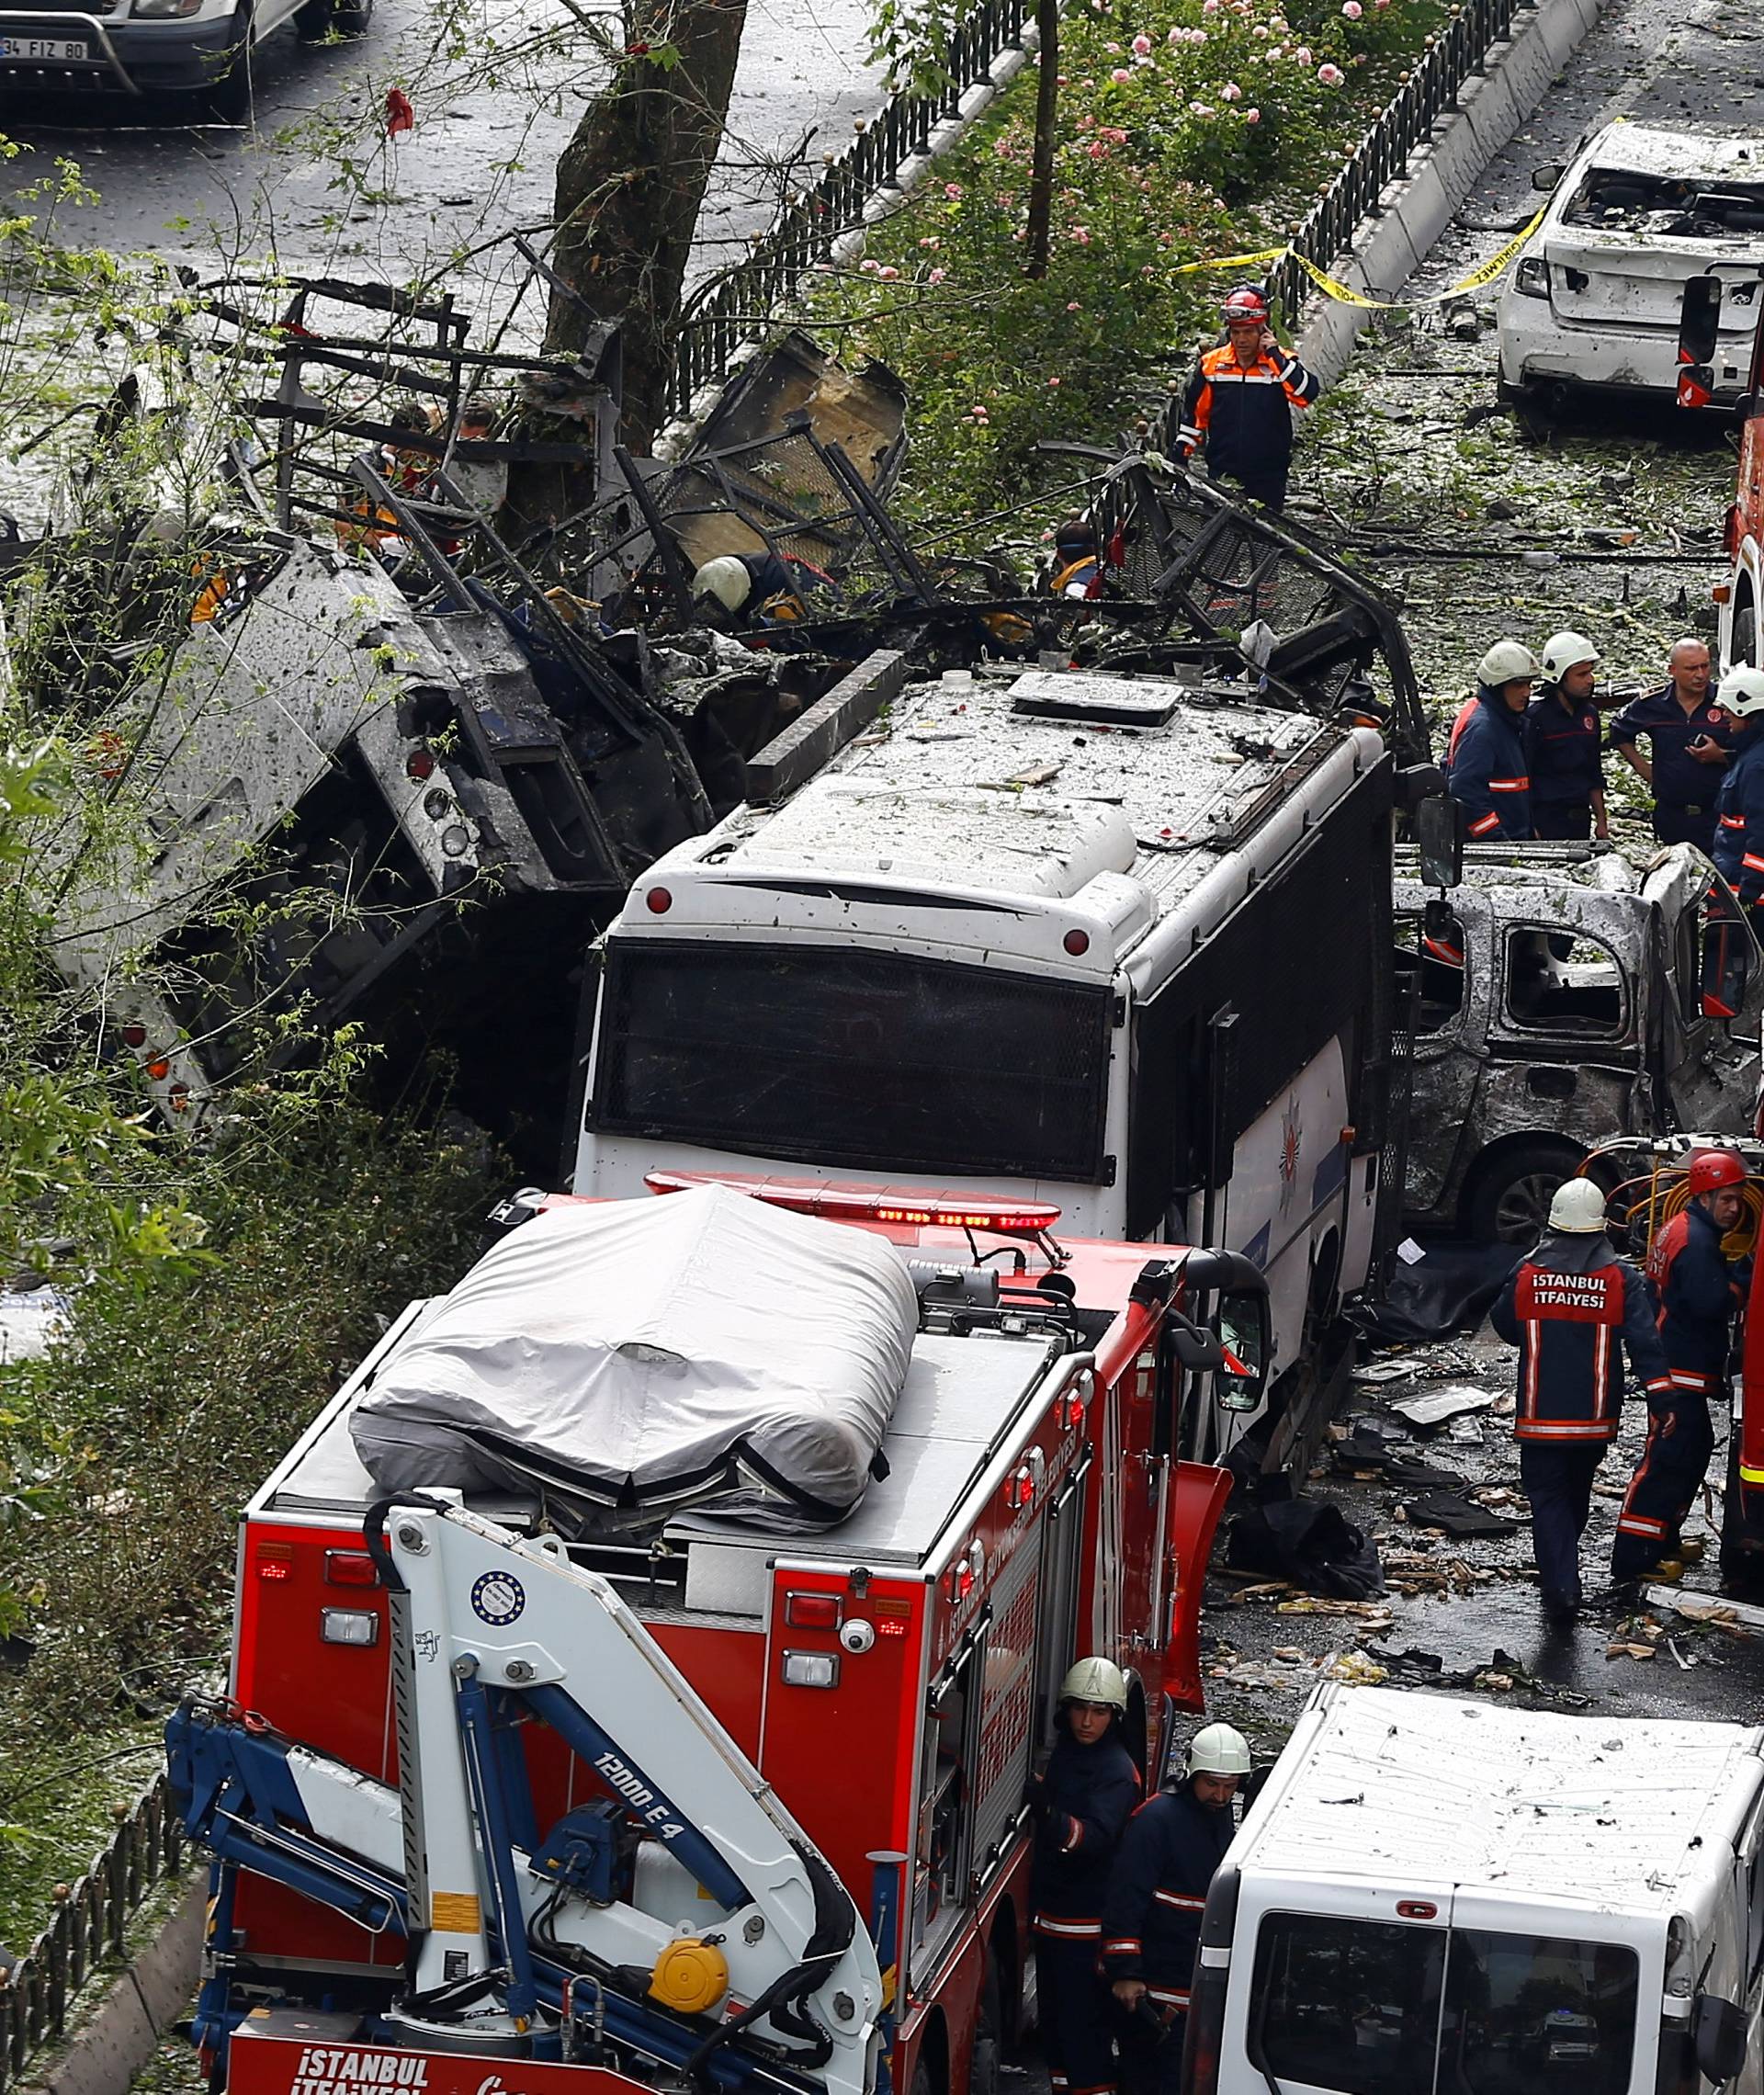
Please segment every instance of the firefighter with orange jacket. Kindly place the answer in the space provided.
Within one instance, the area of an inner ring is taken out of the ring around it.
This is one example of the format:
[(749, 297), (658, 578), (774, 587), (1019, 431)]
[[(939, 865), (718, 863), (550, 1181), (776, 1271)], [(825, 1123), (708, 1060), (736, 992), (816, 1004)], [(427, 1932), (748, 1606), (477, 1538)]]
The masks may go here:
[(1474, 842), (1525, 841), (1532, 837), (1529, 765), (1522, 725), (1538, 664), (1527, 646), (1505, 638), (1489, 648), (1477, 665), (1476, 696), (1462, 707), (1450, 731), (1444, 767), (1449, 796), (1464, 807), (1467, 837)]
[(1112, 1870), (1102, 1916), (1102, 1962), (1118, 2011), (1116, 2022), (1123, 2095), (1175, 2095), (1180, 2079), (1184, 2028), (1207, 1891), (1237, 1829), (1232, 1801), (1252, 1765), (1248, 1741), (1232, 1726), (1215, 1722), (1197, 1731), (1189, 1748), (1182, 1782), (1147, 1801), (1129, 1820)]
[(1605, 1234), (1606, 1196), (1591, 1180), (1577, 1177), (1560, 1185), (1552, 1200), (1545, 1236), (1510, 1277), (1490, 1315), (1495, 1331), (1520, 1350), (1514, 1433), (1519, 1444), (1521, 1488), (1532, 1508), (1534, 1553), (1545, 1616), (1557, 1624), (1571, 1622), (1582, 1600), (1577, 1547), (1589, 1519), (1594, 1475), (1618, 1432), (1623, 1391), (1623, 1352), (1651, 1404), (1666, 1402), (1671, 1385), (1647, 1282), (1637, 1266), (1615, 1254)]
[(1706, 1149), (1691, 1153), (1685, 1178), (1688, 1203), (1654, 1235), (1646, 1270), (1658, 1304), (1658, 1326), (1669, 1375), (1669, 1391), (1657, 1399), (1650, 1396), (1648, 1434), (1619, 1516), (1611, 1565), (1613, 1583), (1630, 1586), (1678, 1552), (1683, 1520), (1704, 1478), (1714, 1443), (1709, 1399), (1725, 1396), (1735, 1316), (1744, 1298), (1742, 1277), (1723, 1253), (1723, 1239), (1740, 1218), (1747, 1173), (1741, 1157), (1730, 1149)]
[(1283, 506), (1293, 448), (1292, 409), (1309, 407), (1319, 392), (1319, 380), (1279, 344), (1270, 326), (1271, 310), (1262, 291), (1243, 286), (1229, 292), (1220, 312), (1227, 339), (1202, 355), (1183, 396), (1174, 450), (1184, 462), (1204, 446), (1212, 476), (1234, 479), (1247, 493), (1276, 512)]
[(1121, 1670), (1105, 1659), (1091, 1656), (1072, 1665), (1062, 1682), (1057, 1723), (1059, 1734), (1044, 1774), (1031, 1786), (1030, 1804), (1035, 1822), (1029, 1895), (1035, 1949), (1041, 2040), (1054, 2095), (1114, 2095), (1115, 2074), (1106, 1999), (1097, 1969), (1104, 1896), (1119, 1839), (1142, 1793), (1139, 1772), (1120, 1738), (1128, 1695)]

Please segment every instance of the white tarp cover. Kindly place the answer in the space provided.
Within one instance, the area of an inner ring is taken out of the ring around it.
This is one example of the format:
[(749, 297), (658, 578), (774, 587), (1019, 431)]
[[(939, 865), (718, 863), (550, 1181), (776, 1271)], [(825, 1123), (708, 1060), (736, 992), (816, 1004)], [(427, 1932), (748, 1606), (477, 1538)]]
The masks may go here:
[(857, 1230), (777, 1209), (716, 1184), (666, 1197), (547, 1209), (497, 1244), (379, 1369), (350, 1423), (358, 1453), (375, 1482), (390, 1491), (436, 1486), (540, 1492), (560, 1525), (580, 1530), (652, 1524), (686, 1504), (795, 1529), (831, 1525), (860, 1500), (908, 1367), (918, 1319), (916, 1288), (893, 1247)]

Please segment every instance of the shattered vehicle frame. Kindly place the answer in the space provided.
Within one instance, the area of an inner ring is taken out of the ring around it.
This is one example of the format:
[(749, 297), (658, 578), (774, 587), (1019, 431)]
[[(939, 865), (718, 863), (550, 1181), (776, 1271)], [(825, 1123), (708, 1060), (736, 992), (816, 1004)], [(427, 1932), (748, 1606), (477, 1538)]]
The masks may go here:
[(1617, 1136), (1652, 1138), (1691, 1127), (1740, 1135), (1752, 1127), (1764, 1007), (1764, 960), (1725, 883), (1690, 845), (1672, 845), (1636, 864), (1618, 852), (1576, 844), (1469, 846), (1463, 883), (1448, 891), (1424, 886), (1414, 851), (1399, 846), (1394, 892), (1398, 994), (1411, 999), (1415, 1015), (1407, 1169), (1407, 1206), (1415, 1223), (1486, 1239), (1534, 1241), (1555, 1189), (1597, 1145)]

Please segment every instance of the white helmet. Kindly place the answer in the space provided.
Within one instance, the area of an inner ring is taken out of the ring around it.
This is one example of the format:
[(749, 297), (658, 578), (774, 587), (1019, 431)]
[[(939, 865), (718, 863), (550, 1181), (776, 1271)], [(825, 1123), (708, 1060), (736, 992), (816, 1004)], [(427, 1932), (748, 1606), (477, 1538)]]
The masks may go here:
[(1499, 686), (1510, 682), (1531, 679), (1537, 675), (1539, 665), (1529, 648), (1516, 640), (1505, 638), (1493, 644), (1477, 663), (1476, 674), (1478, 682), (1486, 685)]
[(1728, 671), (1721, 679), (1714, 701), (1724, 709), (1740, 717), (1747, 717), (1764, 710), (1764, 671), (1749, 666), (1741, 666)]
[(695, 599), (707, 595), (713, 597), (730, 614), (738, 613), (746, 603), (752, 586), (751, 574), (744, 561), (737, 556), (726, 555), (711, 559), (699, 567), (693, 577), (692, 593)]
[(1251, 1772), (1252, 1763), (1250, 1747), (1243, 1735), (1227, 1723), (1215, 1722), (1201, 1728), (1190, 1742), (1185, 1767), (1189, 1775), (1243, 1776)]
[(1082, 1702), (1107, 1705), (1124, 1714), (1127, 1705), (1127, 1692), (1125, 1679), (1120, 1669), (1104, 1658), (1091, 1656), (1079, 1660), (1069, 1669), (1061, 1683), (1059, 1698), (1061, 1702)]
[(1596, 668), (1602, 660), (1600, 653), (1588, 637), (1570, 630), (1555, 633), (1545, 643), (1541, 654), (1541, 664), (1544, 674), (1552, 681), (1558, 681), (1569, 669), (1581, 664)]
[(1606, 1223), (1607, 1196), (1593, 1181), (1585, 1177), (1575, 1177), (1559, 1185), (1552, 1200), (1548, 1217), (1550, 1230), (1562, 1233), (1590, 1234), (1602, 1231)]

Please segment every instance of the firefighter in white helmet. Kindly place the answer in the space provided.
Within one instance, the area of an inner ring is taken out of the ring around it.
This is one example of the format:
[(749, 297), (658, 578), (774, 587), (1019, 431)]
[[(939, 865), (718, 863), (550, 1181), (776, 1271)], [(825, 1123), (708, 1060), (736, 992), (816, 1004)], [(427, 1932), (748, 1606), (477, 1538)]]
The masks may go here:
[(1595, 673), (1602, 658), (1594, 644), (1582, 634), (1563, 630), (1546, 640), (1540, 660), (1544, 681), (1530, 702), (1524, 719), (1533, 835), (1548, 840), (1607, 839), (1609, 832), (1601, 761), (1602, 734), (1595, 696)]
[(1465, 807), (1467, 837), (1476, 842), (1523, 841), (1532, 836), (1529, 778), (1522, 722), (1539, 666), (1527, 646), (1505, 638), (1488, 648), (1476, 666), (1476, 695), (1459, 710), (1449, 737), (1444, 766), (1449, 794)]
[(752, 645), (792, 646), (788, 629), (814, 617), (810, 600), (819, 595), (839, 596), (833, 578), (810, 562), (765, 550), (759, 553), (719, 555), (704, 562), (694, 573), (691, 588), (695, 612), (707, 623), (738, 630), (760, 628), (779, 637)]
[(1117, 1843), (1142, 1791), (1139, 1772), (1121, 1738), (1121, 1727), (1127, 1704), (1126, 1682), (1119, 1668), (1102, 1657), (1089, 1657), (1071, 1666), (1061, 1685), (1056, 1742), (1045, 1773), (1032, 1785), (1030, 1800), (1036, 1824), (1030, 1882), (1041, 2035), (1054, 2095), (1110, 2095), (1115, 2085), (1108, 2000), (1096, 1971), (1103, 1897)]
[(1725, 673), (1719, 686), (1718, 706), (1731, 722), (1737, 753), (1722, 780), (1715, 802), (1716, 821), (1713, 862), (1739, 900), (1755, 933), (1764, 935), (1764, 671), (1747, 665)]
[(1130, 1820), (1112, 1870), (1103, 1912), (1102, 1964), (1116, 2006), (1123, 2095), (1174, 2095), (1180, 2079), (1183, 2031), (1207, 1890), (1236, 1830), (1233, 1799), (1252, 1764), (1248, 1741), (1233, 1727), (1216, 1722), (1204, 1726), (1191, 1741), (1182, 1779), (1149, 1800)]

